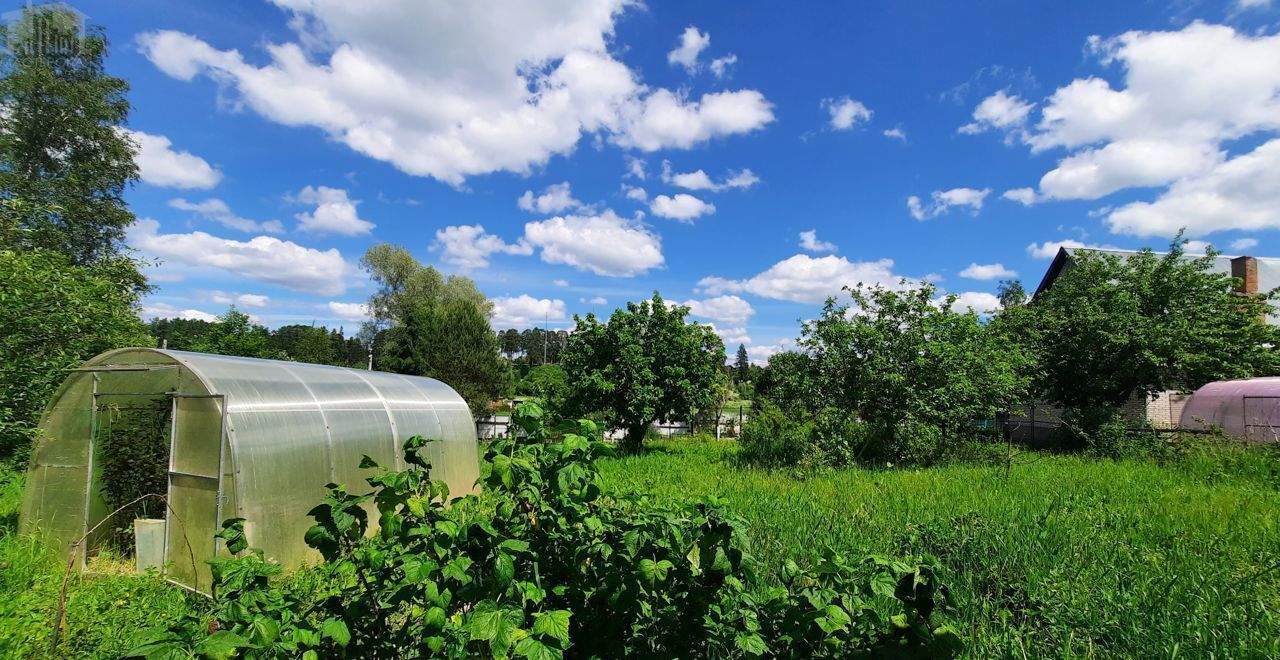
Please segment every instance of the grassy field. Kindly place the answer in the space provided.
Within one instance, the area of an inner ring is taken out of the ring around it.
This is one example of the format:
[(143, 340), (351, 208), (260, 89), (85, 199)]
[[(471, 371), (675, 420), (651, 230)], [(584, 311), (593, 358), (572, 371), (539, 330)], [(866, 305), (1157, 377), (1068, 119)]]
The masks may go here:
[[(713, 493), (728, 498), (749, 522), (754, 552), (768, 570), (786, 558), (813, 559), (826, 544), (851, 554), (935, 555), (942, 563), (959, 608), (950, 618), (965, 635), (969, 657), (1280, 657), (1280, 463), (1275, 452), (1218, 450), (1195, 453), (1168, 463), (1025, 454), (1011, 468), (962, 465), (915, 470), (851, 470), (815, 475), (745, 468), (736, 461), (734, 442), (684, 440), (654, 443), (643, 455), (607, 460), (601, 467), (611, 488), (645, 491), (661, 499), (685, 499)], [(126, 575), (128, 564), (107, 559), (71, 581), (65, 640), (58, 657), (115, 657), (138, 641), (140, 635), (199, 603), (155, 577)], [(0, 657), (46, 657), (63, 567), (45, 550), (13, 533), (22, 483), (11, 474), (0, 474)]]
[(661, 442), (644, 455), (610, 460), (602, 467), (610, 487), (651, 492), (665, 499), (715, 494), (729, 499), (750, 523), (755, 555), (771, 568), (787, 557), (813, 558), (825, 544), (849, 553), (933, 554), (941, 560), (960, 609), (954, 621), (965, 632), (971, 657), (1280, 657), (1280, 479), (1276, 454), (1223, 449), (1198, 453), (1163, 466), (1150, 461), (1116, 461), (1074, 456), (1022, 455), (1007, 475), (1003, 467), (954, 466), (916, 470), (849, 470), (801, 479), (791, 473), (742, 468), (736, 462), (733, 442)]

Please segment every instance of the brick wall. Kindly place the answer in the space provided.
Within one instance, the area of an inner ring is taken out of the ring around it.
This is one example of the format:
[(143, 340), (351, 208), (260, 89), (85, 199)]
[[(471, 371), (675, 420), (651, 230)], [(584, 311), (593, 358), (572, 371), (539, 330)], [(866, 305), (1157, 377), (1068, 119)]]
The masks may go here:
[(1191, 395), (1179, 393), (1174, 391), (1168, 391), (1154, 394), (1147, 403), (1147, 418), (1150, 423), (1158, 428), (1179, 428), (1182, 411)]

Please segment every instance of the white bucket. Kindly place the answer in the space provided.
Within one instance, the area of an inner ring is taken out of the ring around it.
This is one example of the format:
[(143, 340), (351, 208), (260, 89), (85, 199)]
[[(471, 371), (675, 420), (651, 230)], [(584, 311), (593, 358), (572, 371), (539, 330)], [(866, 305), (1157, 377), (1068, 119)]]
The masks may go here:
[(138, 573), (143, 573), (152, 568), (159, 570), (163, 569), (166, 528), (166, 521), (162, 519), (136, 519), (134, 523), (136, 568)]

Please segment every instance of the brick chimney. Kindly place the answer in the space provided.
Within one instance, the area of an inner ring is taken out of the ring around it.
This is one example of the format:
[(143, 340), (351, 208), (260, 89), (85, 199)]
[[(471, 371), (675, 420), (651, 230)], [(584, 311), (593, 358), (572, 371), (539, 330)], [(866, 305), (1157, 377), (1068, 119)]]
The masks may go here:
[(1242, 280), (1236, 292), (1247, 295), (1258, 294), (1258, 270), (1256, 258), (1249, 256), (1242, 256), (1231, 259), (1231, 276)]

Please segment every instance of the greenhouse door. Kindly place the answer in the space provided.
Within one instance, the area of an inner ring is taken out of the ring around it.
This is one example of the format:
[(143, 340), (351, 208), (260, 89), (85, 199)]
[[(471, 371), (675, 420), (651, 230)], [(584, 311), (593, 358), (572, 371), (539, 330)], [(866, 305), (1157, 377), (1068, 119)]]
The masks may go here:
[(1242, 401), (1244, 414), (1243, 424), (1245, 437), (1250, 440), (1264, 442), (1275, 442), (1280, 439), (1280, 413), (1280, 397), (1260, 396), (1245, 396)]
[(171, 445), (168, 484), (168, 502), (165, 553), (171, 579), (202, 593), (210, 594), (211, 576), (208, 561), (216, 555), (218, 547), (214, 536), (220, 525), (222, 495), (221, 480), (225, 442), (225, 398), (221, 395), (188, 395), (178, 394), (173, 397)]

